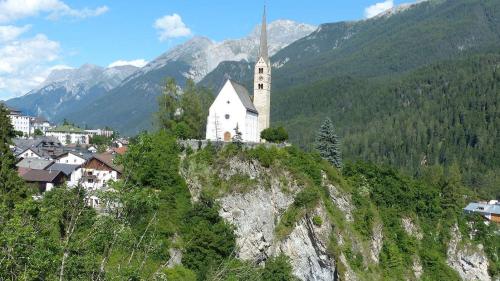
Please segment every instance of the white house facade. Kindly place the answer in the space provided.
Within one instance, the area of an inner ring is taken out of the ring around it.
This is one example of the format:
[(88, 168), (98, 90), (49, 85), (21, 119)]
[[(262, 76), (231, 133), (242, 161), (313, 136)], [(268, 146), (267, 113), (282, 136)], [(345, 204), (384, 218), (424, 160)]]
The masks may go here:
[(121, 168), (115, 165), (114, 162), (115, 155), (108, 153), (104, 153), (102, 154), (96, 155), (82, 165), (80, 169), (82, 186), (89, 191), (101, 190), (107, 187), (109, 182), (118, 180), (121, 175)]
[(34, 135), (35, 134), (35, 130), (40, 130), (44, 135), (51, 127), (51, 123), (46, 120), (42, 118), (38, 117), (33, 117), (31, 118), (30, 119), (30, 135)]
[(62, 126), (47, 130), (45, 135), (57, 138), (61, 143), (66, 144), (89, 144), (90, 138), (88, 133), (81, 129), (73, 126), (64, 125)]
[(26, 159), (24, 158), (34, 158), (43, 159), (42, 155), (40, 155), (36, 152), (31, 149), (26, 149), (25, 151), (21, 153), (17, 156), (20, 160), (20, 158)]
[(76, 154), (72, 152), (67, 152), (61, 155), (56, 158), (56, 163), (66, 164), (79, 165), (85, 163), (86, 159), (81, 156)]
[(29, 116), (25, 116), (19, 111), (10, 109), (9, 118), (11, 119), (11, 123), (14, 128), (15, 132), (16, 131), (22, 132), (25, 137), (29, 137), (31, 129), (30, 117)]

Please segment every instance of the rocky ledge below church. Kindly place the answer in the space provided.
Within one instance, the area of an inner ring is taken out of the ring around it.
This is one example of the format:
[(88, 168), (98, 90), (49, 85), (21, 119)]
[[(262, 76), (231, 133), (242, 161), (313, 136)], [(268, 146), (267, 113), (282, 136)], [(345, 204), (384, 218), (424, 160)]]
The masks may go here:
[[(351, 180), (346, 178), (329, 165), (312, 156), (300, 153), (294, 148), (260, 147), (242, 150), (229, 146), (216, 153), (211, 147), (182, 156), (181, 175), (185, 178), (194, 202), (204, 193), (216, 198), (220, 206), (219, 215), (234, 227), (237, 247), (236, 257), (263, 266), (269, 258), (283, 254), (288, 256), (295, 276), (302, 280), (399, 280), (391, 277), (386, 279), (388, 263), (400, 262), (405, 280), (425, 279), (430, 269), (426, 259), (419, 255), (419, 251), (408, 255), (408, 267), (403, 266), (407, 259), (401, 256), (395, 261), (387, 256), (388, 248), (393, 246), (394, 233), (388, 233), (388, 227), (381, 222), (382, 215), (375, 207), (372, 214), (374, 218), (369, 231), (364, 235), (360, 233), (360, 217), (359, 194), (354, 193)], [(461, 249), (462, 239), (453, 229), (447, 252), (441, 263), (446, 267), (446, 258), (451, 272), (463, 280), (492, 280), (488, 273), (488, 257), (472, 243), (468, 245), (471, 251)], [(402, 235), (418, 244), (426, 237), (416, 218), (400, 215), (398, 220)], [(364, 183), (360, 190), (369, 199), (371, 187), (368, 180), (362, 179)]]

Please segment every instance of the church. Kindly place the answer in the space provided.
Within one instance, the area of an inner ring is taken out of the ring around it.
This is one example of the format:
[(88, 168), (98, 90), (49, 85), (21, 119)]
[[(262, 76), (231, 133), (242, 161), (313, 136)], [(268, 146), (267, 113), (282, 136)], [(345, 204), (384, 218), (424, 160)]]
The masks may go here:
[(260, 132), (265, 129), (269, 128), (270, 122), (271, 69), (270, 61), (268, 54), (267, 37), (266, 14), (264, 9), (261, 30), (259, 54), (254, 70), (254, 78), (253, 101), (245, 87), (232, 80), (228, 79), (219, 92), (209, 110), (209, 114), (207, 118), (206, 139), (213, 141), (223, 141), (227, 142), (232, 140), (236, 133), (236, 127), (241, 134), (241, 137), (244, 142), (260, 142)]

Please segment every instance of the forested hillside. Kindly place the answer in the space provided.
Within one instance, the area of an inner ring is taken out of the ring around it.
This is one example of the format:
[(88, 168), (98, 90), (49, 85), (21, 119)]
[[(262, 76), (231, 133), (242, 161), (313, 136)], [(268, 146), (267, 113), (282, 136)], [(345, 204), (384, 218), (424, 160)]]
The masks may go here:
[(275, 104), (280, 104), (275, 109), (273, 117), (287, 127), (294, 141), (305, 146), (310, 146), (314, 139), (315, 132), (324, 118), (328, 116), (333, 119), (343, 140), (344, 155), (348, 159), (360, 159), (390, 164), (418, 174), (424, 166), (457, 164), (461, 167), (467, 184), (473, 187), (488, 189), (491, 195), (500, 196), (498, 186), (499, 182), (500, 152), (498, 145), (500, 122), (500, 73), (498, 67), (500, 63), (500, 55), (473, 56), (459, 61), (444, 62), (396, 77), (357, 79), (349, 77), (337, 78), (291, 89), (284, 95), (279, 96), (274, 99)]

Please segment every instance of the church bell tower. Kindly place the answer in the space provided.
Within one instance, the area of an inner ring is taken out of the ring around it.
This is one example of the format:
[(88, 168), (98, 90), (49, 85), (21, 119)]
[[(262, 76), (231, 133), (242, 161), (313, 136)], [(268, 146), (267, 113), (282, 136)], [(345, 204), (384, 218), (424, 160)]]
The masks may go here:
[(258, 123), (259, 127), (258, 131), (260, 137), (260, 132), (265, 129), (269, 128), (270, 124), (270, 106), (271, 84), (271, 67), (268, 54), (267, 37), (266, 12), (265, 6), (262, 21), (260, 41), (260, 49), (258, 59), (257, 59), (254, 71), (254, 82), (253, 103), (258, 112)]

